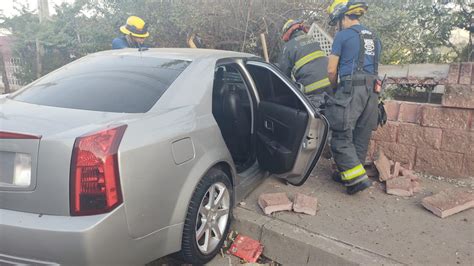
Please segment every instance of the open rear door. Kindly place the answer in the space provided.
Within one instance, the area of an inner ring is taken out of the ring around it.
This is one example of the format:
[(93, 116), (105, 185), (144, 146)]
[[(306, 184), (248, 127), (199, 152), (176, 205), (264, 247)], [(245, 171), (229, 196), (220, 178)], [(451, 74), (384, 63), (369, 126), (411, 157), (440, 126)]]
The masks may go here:
[(325, 145), (328, 133), (328, 123), (325, 117), (321, 115), (298, 89), (294, 83), (289, 80), (278, 70), (269, 64), (258, 61), (248, 61), (247, 69), (252, 77), (259, 95), (258, 116), (256, 123), (257, 143), (257, 157), (260, 167), (296, 186), (302, 185), (307, 179), (319, 160)]

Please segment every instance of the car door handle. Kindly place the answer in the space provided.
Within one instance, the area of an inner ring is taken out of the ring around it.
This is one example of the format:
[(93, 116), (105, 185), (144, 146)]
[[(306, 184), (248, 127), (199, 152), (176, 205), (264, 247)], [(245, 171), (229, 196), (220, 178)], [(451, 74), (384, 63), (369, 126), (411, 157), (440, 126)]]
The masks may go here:
[(273, 122), (268, 120), (264, 120), (264, 127), (268, 130), (272, 132), (274, 131), (274, 127)]

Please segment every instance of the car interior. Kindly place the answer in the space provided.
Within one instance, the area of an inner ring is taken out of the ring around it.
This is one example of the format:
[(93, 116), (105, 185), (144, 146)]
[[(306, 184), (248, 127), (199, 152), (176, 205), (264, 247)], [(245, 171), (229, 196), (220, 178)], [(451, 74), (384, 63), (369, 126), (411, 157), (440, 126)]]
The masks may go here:
[[(258, 91), (260, 100), (255, 117), (255, 124), (252, 128), (252, 98), (247, 83), (241, 74), (237, 66), (230, 64), (218, 66), (215, 72), (213, 95), (213, 114), (218, 124), (225, 142), (232, 156), (238, 172), (248, 169), (257, 159), (261, 168), (276, 174), (288, 172), (292, 169), (296, 160), (303, 136), (306, 130), (308, 119), (308, 114), (302, 102), (282, 79), (268, 68), (256, 65), (247, 64), (247, 69), (250, 73)], [(256, 132), (251, 132), (253, 127)]]
[(252, 126), (252, 111), (249, 91), (245, 82), (237, 67), (230, 65), (223, 65), (216, 68), (213, 91), (213, 114), (218, 124), (225, 142), (232, 156), (238, 172), (244, 171), (254, 163), (255, 159), (254, 145), (252, 145), (252, 134), (251, 130)]

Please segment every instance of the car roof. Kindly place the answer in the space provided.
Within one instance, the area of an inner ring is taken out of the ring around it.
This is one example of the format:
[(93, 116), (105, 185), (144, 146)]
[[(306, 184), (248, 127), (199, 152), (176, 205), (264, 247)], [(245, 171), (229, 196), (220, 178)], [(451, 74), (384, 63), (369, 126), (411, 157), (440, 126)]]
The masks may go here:
[(174, 59), (196, 61), (202, 59), (213, 59), (217, 60), (223, 58), (254, 58), (259, 57), (252, 54), (237, 52), (222, 50), (205, 49), (187, 48), (151, 48), (144, 51), (140, 51), (135, 48), (128, 48), (126, 49), (110, 50), (97, 53), (93, 54), (98, 56), (102, 55), (131, 56), (135, 55), (140, 56)]

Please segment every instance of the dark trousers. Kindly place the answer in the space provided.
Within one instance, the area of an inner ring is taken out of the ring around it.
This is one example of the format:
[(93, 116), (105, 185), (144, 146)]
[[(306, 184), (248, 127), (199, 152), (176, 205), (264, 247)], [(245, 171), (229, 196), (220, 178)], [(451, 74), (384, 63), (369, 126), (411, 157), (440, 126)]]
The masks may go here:
[(354, 82), (342, 82), (338, 88), (328, 100), (325, 113), (330, 125), (332, 131), (331, 146), (332, 153), (338, 168), (341, 173), (348, 171), (364, 164), (371, 135), (373, 130), (377, 128), (378, 110), (378, 94), (373, 91), (373, 79), (370, 75), (365, 83), (366, 77), (363, 83), (360, 79), (354, 86)]

